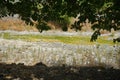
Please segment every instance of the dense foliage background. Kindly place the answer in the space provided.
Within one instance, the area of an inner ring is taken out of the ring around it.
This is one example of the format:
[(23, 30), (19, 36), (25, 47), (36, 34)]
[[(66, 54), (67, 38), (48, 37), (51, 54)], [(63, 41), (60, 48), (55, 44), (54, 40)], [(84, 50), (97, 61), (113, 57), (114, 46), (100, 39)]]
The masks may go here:
[[(0, 0), (0, 17), (6, 16), (9, 15), (20, 14), (18, 15), (22, 18), (21, 19), (26, 21), (26, 23), (30, 23), (31, 25), (36, 24), (37, 28), (42, 32), (42, 30), (47, 29), (49, 29), (47, 25), (46, 25), (48, 21), (54, 21), (61, 25), (62, 29), (65, 31), (67, 31), (67, 26), (69, 23), (69, 17), (74, 17), (76, 18), (79, 13), (78, 19), (80, 19), (75, 23), (73, 24), (74, 28), (79, 29), (81, 28), (80, 23), (85, 22), (86, 19), (89, 19), (89, 23), (90, 21), (93, 25), (92, 26), (93, 29), (97, 28), (100, 29), (105, 29), (110, 31), (112, 27), (115, 30), (119, 30), (120, 22), (120, 4), (119, 0)], [(95, 24), (93, 23), (98, 22)]]

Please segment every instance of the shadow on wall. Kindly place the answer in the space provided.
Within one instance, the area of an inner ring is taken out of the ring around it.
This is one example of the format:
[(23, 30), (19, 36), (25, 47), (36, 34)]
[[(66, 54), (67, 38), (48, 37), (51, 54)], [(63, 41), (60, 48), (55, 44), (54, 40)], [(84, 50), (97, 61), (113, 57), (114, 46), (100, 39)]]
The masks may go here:
[(106, 68), (98, 66), (94, 67), (80, 67), (61, 65), (63, 66), (55, 66), (49, 67), (44, 64), (40, 62), (41, 63), (38, 63), (33, 66), (27, 66), (21, 63), (17, 64), (13, 63), (12, 64), (0, 63), (0, 80), (14, 80), (12, 79), (21, 80), (118, 80), (120, 79), (119, 74), (120, 76), (120, 69)]

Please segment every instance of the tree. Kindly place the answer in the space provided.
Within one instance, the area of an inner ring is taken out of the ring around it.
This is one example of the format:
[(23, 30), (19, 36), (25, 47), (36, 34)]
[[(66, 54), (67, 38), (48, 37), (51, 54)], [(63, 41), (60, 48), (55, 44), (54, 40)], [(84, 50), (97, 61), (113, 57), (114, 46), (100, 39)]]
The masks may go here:
[[(19, 14), (21, 18), (22, 19), (26, 21), (26, 23), (30, 23), (32, 26), (33, 24), (33, 20), (35, 22), (39, 25), (43, 25), (44, 26), (47, 22), (51, 20), (51, 21), (55, 21), (64, 22), (66, 21), (64, 16), (67, 15), (69, 17), (76, 17), (78, 13), (79, 14), (80, 14), (78, 23), (85, 22), (86, 18), (87, 20), (88, 18), (91, 23), (98, 22), (98, 24), (93, 25), (92, 29), (96, 28), (109, 30), (110, 32), (111, 28), (114, 28), (116, 30), (120, 29), (119, 28), (118, 26), (120, 25), (120, 5), (119, 0), (1, 0), (0, 4), (6, 12), (4, 12), (3, 10), (2, 12), (0, 10), (0, 14), (4, 14), (5, 13), (8, 14), (7, 11), (11, 14)], [(30, 18), (32, 18), (32, 22)], [(66, 22), (65, 24), (67, 24)]]
[(7, 16), (8, 12), (8, 9), (7, 8), (4, 0), (0, 0), (0, 18), (4, 16)]

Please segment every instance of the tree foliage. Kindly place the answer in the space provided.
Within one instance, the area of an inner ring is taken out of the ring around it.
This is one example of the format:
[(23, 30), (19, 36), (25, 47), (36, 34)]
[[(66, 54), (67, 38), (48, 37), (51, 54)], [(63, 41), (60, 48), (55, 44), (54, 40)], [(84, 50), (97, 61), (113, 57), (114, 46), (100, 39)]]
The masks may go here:
[[(79, 14), (80, 14), (79, 19), (79, 23), (84, 22), (85, 22), (86, 18), (87, 20), (88, 18), (91, 23), (98, 22), (98, 24), (93, 25), (93, 29), (97, 28), (102, 29), (106, 29), (110, 31), (112, 27), (113, 28), (116, 30), (118, 30), (120, 25), (120, 4), (119, 0), (0, 0), (0, 8), (3, 8), (0, 11), (0, 16), (5, 16), (7, 14), (19, 14), (21, 18), (22, 19), (26, 21), (26, 23), (34, 24), (33, 23), (30, 19), (31, 18), (35, 21), (39, 22), (38, 23), (38, 25), (42, 25), (44, 22), (44, 26), (45, 25), (47, 21), (55, 21), (64, 22), (67, 20), (63, 16), (67, 15), (69, 17), (75, 17)], [(65, 24), (67, 24), (66, 22)]]

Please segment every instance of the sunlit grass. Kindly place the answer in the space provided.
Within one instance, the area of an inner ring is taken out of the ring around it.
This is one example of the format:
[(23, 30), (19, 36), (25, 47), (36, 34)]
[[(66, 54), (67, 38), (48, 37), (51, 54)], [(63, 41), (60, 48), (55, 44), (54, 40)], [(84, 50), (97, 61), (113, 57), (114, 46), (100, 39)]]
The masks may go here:
[(90, 42), (90, 40), (91, 36), (62, 36), (50, 35), (52, 36), (48, 35), (40, 35), (26, 34), (23, 35), (11, 34), (7, 32), (5, 33), (0, 33), (0, 36), (3, 36), (4, 39), (10, 39), (19, 40), (17, 39), (21, 40), (28, 41), (36, 42), (34, 41), (39, 41), (54, 42), (61, 42), (71, 44), (80, 44), (89, 45), (97, 43), (98, 44), (108, 44), (113, 45), (113, 44), (112, 40), (108, 40), (108, 36), (100, 36), (97, 40), (96, 42)]
[(98, 40), (99, 43), (104, 44), (109, 44), (114, 45), (113, 41), (112, 40), (108, 40), (109, 37), (107, 36), (100, 36), (100, 38)]

